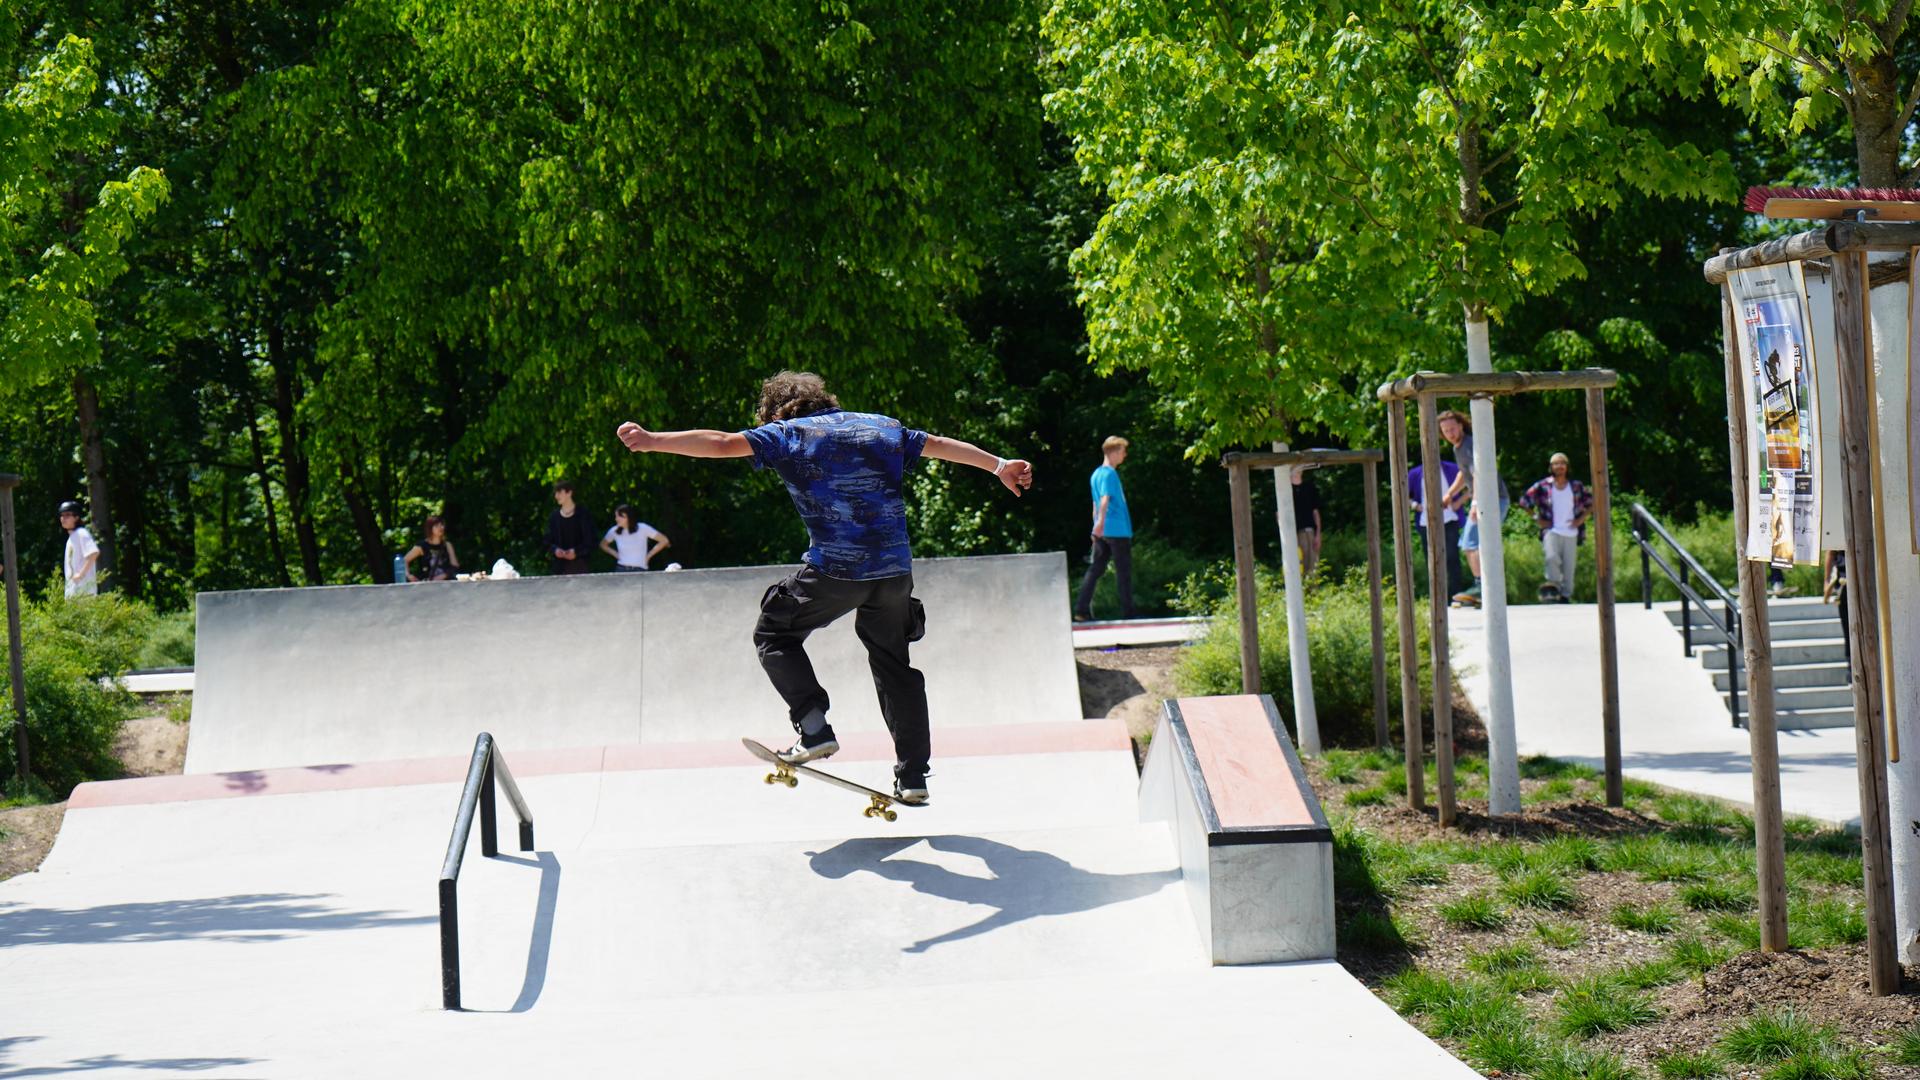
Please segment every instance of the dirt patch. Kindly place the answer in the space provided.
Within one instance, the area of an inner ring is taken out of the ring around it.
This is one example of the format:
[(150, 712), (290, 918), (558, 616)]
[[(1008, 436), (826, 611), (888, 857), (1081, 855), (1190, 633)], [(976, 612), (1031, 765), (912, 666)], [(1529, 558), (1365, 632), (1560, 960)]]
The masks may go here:
[(1178, 645), (1075, 650), (1083, 715), (1123, 720), (1139, 755), (1150, 739), (1165, 700), (1176, 695), (1172, 674), (1182, 651)]
[[(136, 718), (124, 724), (112, 750), (128, 778), (182, 773), (189, 726), (161, 710), (149, 715)], [(66, 802), (0, 810), (0, 880), (37, 869), (52, 848), (64, 817)], [(156, 710), (163, 709), (168, 703), (161, 699), (151, 703)]]

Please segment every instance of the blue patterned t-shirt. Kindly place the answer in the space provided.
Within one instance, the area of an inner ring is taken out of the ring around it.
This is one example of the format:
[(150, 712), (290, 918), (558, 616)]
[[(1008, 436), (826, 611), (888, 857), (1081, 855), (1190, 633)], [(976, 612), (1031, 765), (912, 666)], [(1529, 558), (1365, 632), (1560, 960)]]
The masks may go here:
[(830, 577), (866, 581), (910, 573), (911, 557), (902, 492), (903, 471), (922, 455), (927, 435), (887, 416), (835, 410), (768, 424), (742, 432), (752, 449), (755, 467), (770, 467), (782, 478), (811, 537), (804, 561)]

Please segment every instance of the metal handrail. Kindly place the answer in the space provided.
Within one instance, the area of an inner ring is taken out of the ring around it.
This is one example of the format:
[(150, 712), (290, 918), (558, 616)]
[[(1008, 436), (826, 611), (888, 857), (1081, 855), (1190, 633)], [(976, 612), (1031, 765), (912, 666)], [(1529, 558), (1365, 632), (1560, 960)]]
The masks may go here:
[[(1743, 726), (1739, 688), (1744, 642), (1738, 602), (1642, 504), (1636, 502), (1631, 505), (1632, 536), (1641, 553), (1643, 607), (1652, 608), (1652, 568), (1657, 565), (1680, 595), (1683, 651), (1688, 658), (1694, 654), (1692, 607), (1697, 605), (1711, 627), (1718, 631), (1728, 646), (1729, 701), (1732, 723), (1735, 727)], [(1671, 547), (1679, 562), (1677, 569), (1654, 548), (1648, 533), (1656, 535)], [(1717, 616), (1711, 603), (1692, 587), (1691, 577), (1706, 584), (1720, 606), (1722, 614)]]
[(481, 823), (481, 847), (484, 858), (498, 856), (495, 784), (503, 788), (519, 821), (519, 849), (530, 852), (534, 849), (533, 817), (491, 733), (482, 732), (477, 737), (439, 882), (439, 916), (443, 1009), (461, 1009), (457, 905), (457, 883), (477, 807)]

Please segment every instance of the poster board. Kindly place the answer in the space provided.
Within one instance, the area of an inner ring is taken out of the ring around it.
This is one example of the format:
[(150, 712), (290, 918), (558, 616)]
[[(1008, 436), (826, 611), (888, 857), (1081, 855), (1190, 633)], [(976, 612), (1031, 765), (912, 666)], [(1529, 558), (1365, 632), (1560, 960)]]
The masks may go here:
[[(1833, 277), (1830, 269), (1820, 264), (1802, 264), (1810, 324), (1811, 346), (1814, 358), (1815, 431), (1817, 442), (1817, 462), (1816, 491), (1823, 493), (1844, 491), (1838, 416), (1838, 356), (1833, 299)], [(1828, 513), (1823, 497), (1820, 518), (1819, 546), (1824, 551), (1844, 550), (1846, 543), (1843, 513), (1836, 508)]]
[(1740, 388), (1743, 421), (1749, 425), (1749, 448), (1754, 457), (1748, 470), (1748, 505), (1752, 508), (1743, 550), (1746, 558), (1782, 567), (1821, 562), (1820, 453), (1814, 350), (1803, 269), (1798, 262), (1733, 272), (1728, 279), (1738, 320), (1740, 357), (1745, 375)]

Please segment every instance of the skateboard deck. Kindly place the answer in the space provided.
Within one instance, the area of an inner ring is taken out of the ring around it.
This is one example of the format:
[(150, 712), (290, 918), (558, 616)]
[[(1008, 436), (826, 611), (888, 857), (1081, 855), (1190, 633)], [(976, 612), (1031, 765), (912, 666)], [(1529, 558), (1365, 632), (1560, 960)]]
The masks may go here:
[(919, 808), (922, 804), (899, 801), (893, 796), (804, 764), (789, 764), (780, 760), (774, 751), (753, 739), (743, 737), (741, 741), (748, 751), (758, 758), (774, 766), (776, 771), (763, 777), (766, 784), (784, 784), (790, 789), (797, 786), (797, 774), (803, 774), (850, 791), (868, 796), (869, 804), (863, 811), (864, 816), (881, 818), (890, 822), (897, 820), (894, 805)]

